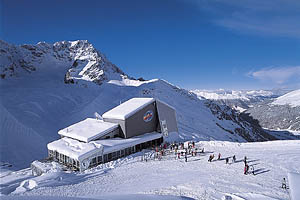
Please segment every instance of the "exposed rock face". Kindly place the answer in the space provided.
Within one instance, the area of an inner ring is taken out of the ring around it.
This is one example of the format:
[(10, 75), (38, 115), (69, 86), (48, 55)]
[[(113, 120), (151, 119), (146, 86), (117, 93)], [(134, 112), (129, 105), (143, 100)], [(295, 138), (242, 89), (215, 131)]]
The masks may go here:
[(243, 113), (240, 113), (232, 109), (228, 106), (224, 105), (220, 105), (216, 103), (213, 101), (208, 101), (208, 102), (204, 104), (211, 109), (212, 114), (216, 116), (219, 120), (228, 120), (233, 122), (236, 126), (236, 128), (232, 129), (231, 130), (224, 127), (218, 123), (215, 124), (232, 135), (236, 134), (240, 136), (248, 141), (252, 142), (255, 141), (260, 141), (275, 140), (276, 138), (264, 131), (260, 126), (258, 122), (258, 121)]
[(268, 103), (264, 103), (256, 105), (254, 107), (250, 108), (245, 112), (255, 119), (257, 119), (262, 127), (275, 130), (285, 130), (300, 131), (300, 106), (294, 107), (289, 106), (291, 105), (276, 105)]
[(13, 77), (23, 76), (25, 74), (32, 73), (36, 71), (43, 72), (46, 74), (58, 68), (65, 72), (65, 83), (73, 83), (77, 80), (85, 80), (92, 81), (98, 84), (101, 84), (105, 81), (112, 79), (120, 80), (121, 78), (127, 76), (119, 68), (106, 59), (106, 57), (95, 49), (92, 44), (85, 40), (80, 40), (71, 42), (67, 41), (63, 41), (52, 44), (41, 42), (36, 45), (24, 45), (18, 46), (9, 44), (3, 41), (0, 41), (0, 60), (1, 58), (0, 67), (0, 77), (3, 79)]

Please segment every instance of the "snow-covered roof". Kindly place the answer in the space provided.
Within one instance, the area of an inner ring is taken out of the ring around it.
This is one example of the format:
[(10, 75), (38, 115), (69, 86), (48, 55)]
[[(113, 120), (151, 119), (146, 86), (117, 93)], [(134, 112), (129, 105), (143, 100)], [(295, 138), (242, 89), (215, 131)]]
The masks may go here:
[(289, 174), (288, 172), (288, 179), (290, 190), (290, 192), (291, 200), (295, 200), (299, 199), (300, 195), (299, 184), (300, 186), (300, 174), (296, 173), (294, 173), (290, 172)]
[(69, 157), (77, 160), (81, 161), (97, 153), (101, 153), (105, 154), (116, 151), (126, 148), (162, 137), (162, 134), (155, 132), (149, 133), (134, 137), (128, 139), (118, 138), (99, 140), (94, 141), (87, 143), (82, 142), (69, 138), (63, 138), (50, 143), (47, 146), (49, 150), (56, 151)]
[(126, 139), (120, 138), (115, 138), (102, 140), (98, 140), (96, 141), (97, 143), (102, 145), (104, 148), (103, 154), (105, 154), (120, 150), (126, 148), (142, 143), (160, 138), (162, 135), (161, 133), (153, 132), (152, 133), (148, 133), (134, 137)]
[(72, 138), (81, 141), (85, 142), (89, 142), (100, 137), (101, 137), (117, 128), (118, 124), (111, 123), (91, 118), (88, 118), (84, 120), (70, 126), (59, 131), (58, 134), (59, 134), (63, 136)]
[(92, 155), (98, 152), (102, 152), (103, 150), (103, 146), (93, 141), (89, 143), (86, 143), (82, 142), (69, 138), (64, 138), (57, 140), (50, 143), (47, 146), (49, 150), (56, 151), (69, 157), (79, 161), (83, 160), (91, 155)]
[(109, 118), (123, 120), (131, 116), (138, 111), (142, 109), (148, 105), (154, 102), (156, 100), (153, 98), (133, 98), (110, 110), (102, 115), (103, 118)]

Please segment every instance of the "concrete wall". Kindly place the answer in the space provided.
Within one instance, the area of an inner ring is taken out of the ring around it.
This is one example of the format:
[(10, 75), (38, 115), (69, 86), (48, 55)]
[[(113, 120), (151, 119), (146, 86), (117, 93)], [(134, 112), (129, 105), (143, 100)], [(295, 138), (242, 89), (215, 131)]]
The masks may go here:
[[(157, 109), (156, 108), (155, 102), (153, 102), (137, 112), (125, 120), (126, 126), (126, 130), (125, 134), (127, 138), (133, 137), (139, 135), (146, 133), (151, 133), (149, 132), (157, 131), (158, 121)], [(153, 115), (151, 120), (149, 121), (145, 121), (144, 119), (145, 115), (148, 111), (152, 112)]]
[(176, 118), (176, 114), (175, 110), (171, 107), (170, 107), (166, 104), (158, 100), (156, 100), (157, 110), (159, 118), (160, 123), (162, 122), (160, 121), (166, 120), (168, 132), (178, 132), (177, 122)]

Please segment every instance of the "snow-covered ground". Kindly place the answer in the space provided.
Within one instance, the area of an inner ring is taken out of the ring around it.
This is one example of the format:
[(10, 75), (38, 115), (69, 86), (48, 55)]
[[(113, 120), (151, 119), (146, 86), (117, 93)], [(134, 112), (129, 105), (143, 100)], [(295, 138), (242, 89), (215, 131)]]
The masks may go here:
[[(283, 177), (287, 178), (288, 172), (300, 173), (300, 141), (296, 140), (280, 141), (249, 143), (240, 143), (216, 141), (204, 141), (196, 144), (197, 148), (205, 148), (205, 153), (194, 157), (188, 156), (188, 162), (185, 162), (183, 157), (179, 160), (172, 154), (164, 157), (161, 161), (152, 159), (147, 161), (142, 161), (141, 152), (125, 158), (95, 167), (82, 173), (73, 173), (60, 171), (48, 173), (38, 177), (31, 176), (29, 169), (8, 173), (1, 173), (1, 188), (2, 198), (7, 199), (28, 199), (34, 196), (45, 196), (45, 199), (52, 199), (48, 196), (55, 196), (52, 198), (69, 197), (100, 199), (135, 199), (147, 197), (157, 199), (164, 198), (159, 195), (171, 195), (165, 199), (171, 199), (171, 196), (186, 197), (194, 199), (225, 199), (225, 197), (236, 200), (251, 199), (289, 199), (288, 191), (281, 188), (281, 185)], [(225, 164), (225, 160), (216, 160), (210, 163), (208, 161), (208, 156), (213, 153), (216, 158), (219, 152), (224, 158), (236, 155), (237, 159), (236, 163), (232, 163), (232, 159), (230, 158), (230, 164)], [(243, 175), (244, 164), (242, 160), (246, 155), (250, 168), (254, 167), (255, 175)], [(149, 156), (151, 152), (145, 152)], [(145, 195), (155, 195), (153, 196), (143, 196)]]

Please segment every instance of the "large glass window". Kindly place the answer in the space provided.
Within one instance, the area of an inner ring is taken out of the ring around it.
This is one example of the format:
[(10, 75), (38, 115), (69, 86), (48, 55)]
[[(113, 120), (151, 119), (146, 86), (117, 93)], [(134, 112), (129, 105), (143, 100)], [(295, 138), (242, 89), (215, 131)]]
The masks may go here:
[(112, 157), (114, 160), (117, 156), (117, 153), (115, 152), (112, 153)]
[(109, 162), (112, 158), (112, 153), (109, 153), (108, 156), (108, 160)]
[(97, 162), (98, 164), (102, 162), (102, 156), (98, 156), (97, 158)]

